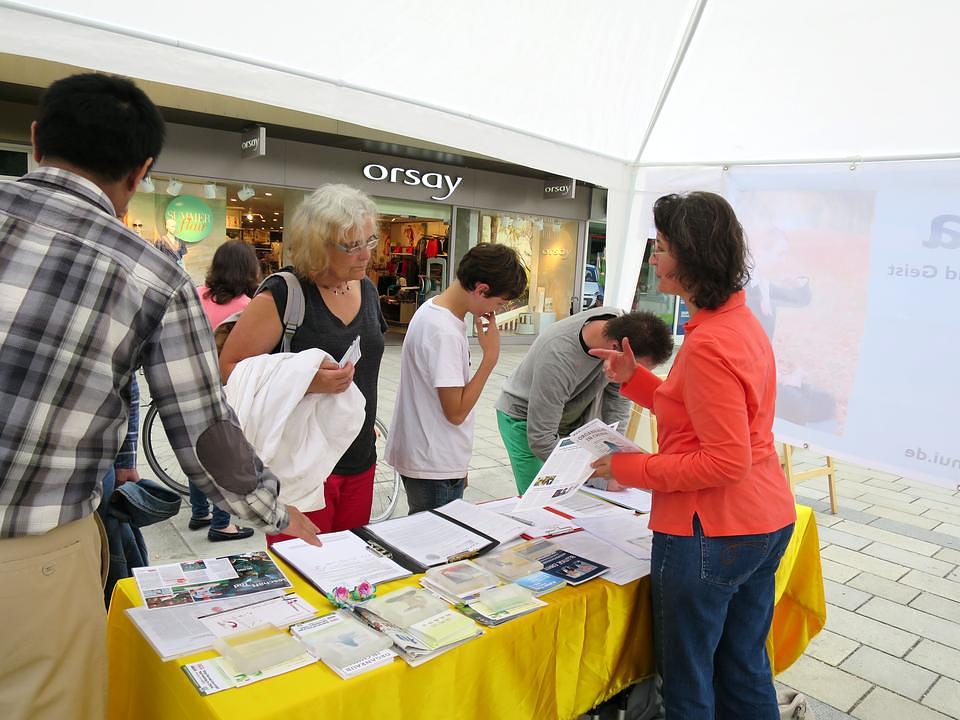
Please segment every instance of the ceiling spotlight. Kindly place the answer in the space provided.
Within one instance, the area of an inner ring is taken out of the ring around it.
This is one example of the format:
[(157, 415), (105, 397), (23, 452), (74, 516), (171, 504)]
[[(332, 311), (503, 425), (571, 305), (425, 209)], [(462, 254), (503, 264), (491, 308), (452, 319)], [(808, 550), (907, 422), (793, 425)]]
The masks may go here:
[(149, 175), (146, 175), (141, 181), (139, 185), (139, 191), (147, 193), (155, 193), (155, 187), (154, 183)]
[(240, 200), (244, 202), (255, 196), (256, 193), (254, 189), (247, 185), (244, 185), (241, 190), (237, 192), (237, 196)]
[(252, 221), (253, 219), (253, 214), (248, 212), (246, 216), (246, 218), (248, 221)]
[(166, 192), (167, 194), (175, 197), (179, 195), (183, 188), (183, 183), (178, 180), (174, 178), (169, 181), (167, 185)]
[(237, 202), (237, 198), (233, 197), (231, 197), (230, 200), (232, 202)]
[(264, 192), (265, 196), (270, 197), (272, 197), (273, 193), (271, 192)]
[(211, 199), (215, 199), (217, 195), (217, 186), (213, 183), (208, 183), (203, 185), (203, 193), (206, 198)]

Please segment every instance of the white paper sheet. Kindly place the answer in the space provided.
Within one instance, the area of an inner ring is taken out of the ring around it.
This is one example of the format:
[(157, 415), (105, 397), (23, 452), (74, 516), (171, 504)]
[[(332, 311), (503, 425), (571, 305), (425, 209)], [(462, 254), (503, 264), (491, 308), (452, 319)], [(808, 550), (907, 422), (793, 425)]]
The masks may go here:
[(581, 492), (587, 493), (621, 506), (641, 512), (650, 512), (651, 508), (652, 498), (651, 493), (635, 488), (627, 488), (617, 491), (608, 491), (584, 486), (581, 490)]
[(457, 499), (435, 510), (446, 516), (457, 520), (495, 539), (499, 542), (506, 542), (521, 536), (529, 526), (505, 515), (493, 511), (485, 505), (477, 505), (461, 499)]
[(637, 515), (632, 514), (623, 514), (578, 518), (576, 522), (588, 533), (605, 541), (625, 552), (639, 559), (649, 561), (651, 556), (652, 542), (653, 533), (648, 526), (649, 515)]
[(518, 502), (518, 498), (508, 498), (484, 503), (483, 507), (515, 519), (525, 525), (523, 535), (532, 538), (544, 537), (574, 531), (578, 526), (571, 520), (555, 513), (546, 508), (537, 508), (525, 511), (517, 511), (516, 506)]
[(361, 539), (352, 533), (345, 531), (320, 535), (321, 547), (310, 545), (299, 539), (286, 540), (273, 544), (272, 549), (287, 561), (317, 587), (329, 592), (339, 585), (351, 589), (363, 582), (377, 583), (408, 576), (410, 572), (391, 560), (376, 553)]
[(592, 495), (586, 494), (581, 490), (565, 498), (561, 502), (551, 505), (556, 509), (575, 518), (603, 515), (632, 514), (630, 510), (604, 501)]

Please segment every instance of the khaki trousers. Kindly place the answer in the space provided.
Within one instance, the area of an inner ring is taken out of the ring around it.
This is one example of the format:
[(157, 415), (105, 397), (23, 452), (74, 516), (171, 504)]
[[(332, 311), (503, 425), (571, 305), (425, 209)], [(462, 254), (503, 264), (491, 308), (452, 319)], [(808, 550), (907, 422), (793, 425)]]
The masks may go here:
[(4, 720), (102, 720), (105, 713), (107, 673), (105, 612), (102, 587), (103, 553), (106, 548), (98, 517), (94, 514), (59, 527), (42, 535), (0, 539), (0, 717)]

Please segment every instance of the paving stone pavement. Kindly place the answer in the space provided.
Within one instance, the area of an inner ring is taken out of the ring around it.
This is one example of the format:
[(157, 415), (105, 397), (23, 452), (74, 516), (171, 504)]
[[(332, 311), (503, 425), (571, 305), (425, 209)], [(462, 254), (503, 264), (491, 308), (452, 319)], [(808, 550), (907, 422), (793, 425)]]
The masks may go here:
[[(839, 461), (838, 466), (839, 513), (830, 515), (826, 478), (812, 479), (796, 487), (798, 501), (814, 509), (820, 534), (828, 615), (826, 629), (811, 642), (806, 654), (777, 678), (781, 686), (805, 693), (819, 718), (857, 718), (867, 720), (960, 718), (960, 492)], [(503, 381), (526, 354), (529, 346), (504, 344), (498, 365), (477, 406), (476, 436), (466, 499), (476, 501), (503, 497), (515, 492), (508, 459), (496, 426), (494, 404)], [(152, 563), (264, 547), (263, 535), (257, 534), (245, 541), (210, 544), (204, 532), (188, 530), (189, 508), (187, 502), (177, 518), (147, 529), (146, 535)], [(400, 364), (400, 347), (390, 334), (381, 369), (378, 415), (388, 423), (392, 416)], [(817, 455), (800, 449), (793, 454), (799, 471), (823, 464)], [(407, 508), (402, 500), (395, 514), (405, 514)], [(150, 473), (141, 456), (141, 472)]]

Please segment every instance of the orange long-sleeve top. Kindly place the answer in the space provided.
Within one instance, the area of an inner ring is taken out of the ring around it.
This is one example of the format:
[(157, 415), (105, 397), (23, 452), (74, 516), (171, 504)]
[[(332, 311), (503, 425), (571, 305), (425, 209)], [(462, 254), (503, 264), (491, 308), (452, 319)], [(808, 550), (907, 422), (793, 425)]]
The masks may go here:
[(659, 450), (657, 454), (623, 453), (612, 456), (612, 474), (619, 483), (652, 490), (653, 500), (649, 526), (654, 531), (683, 536), (693, 535), (693, 516), (697, 514), (707, 537), (769, 533), (796, 521), (794, 499), (779, 462), (772, 429), (775, 408), (776, 370), (772, 348), (758, 320), (745, 305), (745, 293), (738, 291), (716, 310), (699, 310), (685, 326), (685, 340), (665, 381), (641, 367), (620, 391), (631, 400), (651, 409), (657, 418)]

